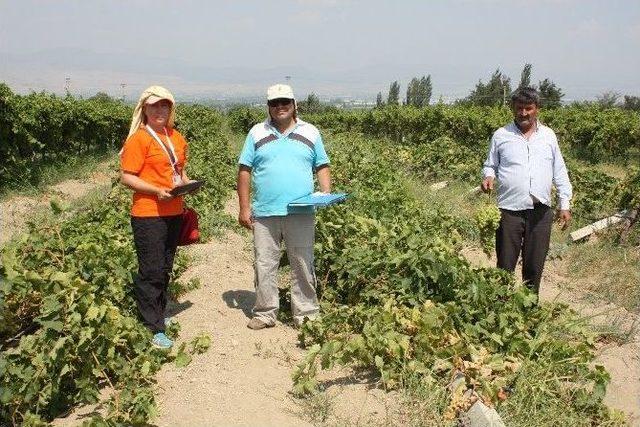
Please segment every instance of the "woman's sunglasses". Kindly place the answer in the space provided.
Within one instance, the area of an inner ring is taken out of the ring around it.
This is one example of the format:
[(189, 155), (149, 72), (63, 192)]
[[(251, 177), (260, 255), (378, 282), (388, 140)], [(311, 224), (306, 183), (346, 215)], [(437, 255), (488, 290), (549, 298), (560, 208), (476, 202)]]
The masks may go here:
[(269, 107), (287, 106), (291, 104), (293, 100), (292, 99), (284, 98), (280, 98), (276, 99), (273, 99), (268, 101), (267, 103)]

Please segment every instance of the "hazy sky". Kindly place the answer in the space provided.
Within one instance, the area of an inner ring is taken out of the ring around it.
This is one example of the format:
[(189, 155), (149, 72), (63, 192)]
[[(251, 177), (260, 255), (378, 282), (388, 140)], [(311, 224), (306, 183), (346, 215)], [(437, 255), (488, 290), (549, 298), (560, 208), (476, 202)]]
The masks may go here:
[(606, 91), (640, 95), (640, 0), (455, 0), (335, 1), (331, 0), (225, 1), (64, 1), (0, 0), (0, 79), (19, 92), (44, 89), (61, 92), (69, 76), (71, 92), (87, 95), (100, 90), (117, 95), (124, 89), (128, 96), (135, 96), (149, 84), (164, 84), (179, 95), (228, 96), (261, 94), (267, 85), (290, 75), (292, 85), (299, 95), (314, 91), (324, 98), (337, 95), (374, 97), (379, 90), (386, 94), (390, 81), (400, 80), (403, 93), (410, 77), (432, 74), (435, 95), (452, 98), (465, 96), (480, 78), (485, 81), (498, 66), (517, 84), (522, 66), (532, 62), (534, 83), (548, 76), (562, 88), (570, 99), (591, 98)]

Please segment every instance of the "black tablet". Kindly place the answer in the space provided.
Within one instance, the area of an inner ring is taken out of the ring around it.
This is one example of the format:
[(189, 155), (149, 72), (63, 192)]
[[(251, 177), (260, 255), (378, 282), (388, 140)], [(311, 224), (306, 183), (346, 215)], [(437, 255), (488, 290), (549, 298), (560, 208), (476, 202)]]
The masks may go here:
[(175, 187), (168, 192), (173, 196), (179, 196), (187, 194), (192, 192), (200, 188), (204, 184), (204, 180), (195, 180), (186, 184), (180, 185)]

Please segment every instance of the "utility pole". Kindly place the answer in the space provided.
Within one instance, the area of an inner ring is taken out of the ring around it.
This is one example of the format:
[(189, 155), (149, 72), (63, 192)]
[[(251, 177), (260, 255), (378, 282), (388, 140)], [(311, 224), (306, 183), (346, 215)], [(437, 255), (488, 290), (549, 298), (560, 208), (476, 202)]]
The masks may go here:
[(70, 94), (70, 88), (71, 78), (69, 77), (65, 77), (65, 85), (64, 87), (65, 93), (68, 97)]
[(121, 88), (121, 98), (122, 102), (125, 102), (125, 91), (126, 83), (122, 83), (120, 84)]

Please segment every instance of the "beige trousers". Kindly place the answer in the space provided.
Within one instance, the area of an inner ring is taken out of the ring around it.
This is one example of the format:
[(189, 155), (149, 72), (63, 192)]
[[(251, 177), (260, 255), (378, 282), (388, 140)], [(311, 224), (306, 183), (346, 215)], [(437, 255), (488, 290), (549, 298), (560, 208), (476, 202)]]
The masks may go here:
[(314, 264), (315, 214), (291, 214), (286, 216), (279, 216), (256, 218), (253, 230), (254, 238), (256, 303), (253, 309), (253, 315), (269, 325), (275, 324), (277, 312), (279, 308), (279, 298), (277, 280), (277, 272), (281, 255), (281, 243), (284, 241), (290, 266), (293, 274), (293, 282), (291, 292), (292, 311), (295, 324), (301, 324), (305, 317), (313, 318), (319, 313), (319, 306), (316, 293), (316, 280)]

